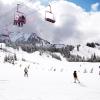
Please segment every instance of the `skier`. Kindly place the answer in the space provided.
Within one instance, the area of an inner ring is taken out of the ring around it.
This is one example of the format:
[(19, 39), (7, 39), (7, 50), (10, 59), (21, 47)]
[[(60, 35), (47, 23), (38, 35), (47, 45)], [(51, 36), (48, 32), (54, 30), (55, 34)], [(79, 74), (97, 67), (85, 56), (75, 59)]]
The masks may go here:
[(28, 78), (28, 70), (25, 66), (24, 73), (24, 77), (27, 76)]
[(99, 67), (99, 76), (100, 74), (100, 65)]
[(100, 72), (99, 70), (99, 74), (100, 76)]
[(76, 83), (77, 80), (79, 84), (80, 82), (78, 79), (77, 75), (77, 71), (74, 71), (73, 75), (74, 79), (74, 83)]

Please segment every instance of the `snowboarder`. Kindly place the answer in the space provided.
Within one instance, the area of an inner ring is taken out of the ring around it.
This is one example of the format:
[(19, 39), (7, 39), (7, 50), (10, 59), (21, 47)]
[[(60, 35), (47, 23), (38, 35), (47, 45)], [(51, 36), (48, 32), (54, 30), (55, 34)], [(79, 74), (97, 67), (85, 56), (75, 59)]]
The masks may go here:
[(74, 83), (76, 83), (77, 80), (79, 84), (80, 82), (78, 79), (77, 75), (77, 71), (74, 71), (73, 75), (74, 79)]
[(28, 78), (28, 70), (25, 66), (24, 73), (24, 77), (27, 76)]

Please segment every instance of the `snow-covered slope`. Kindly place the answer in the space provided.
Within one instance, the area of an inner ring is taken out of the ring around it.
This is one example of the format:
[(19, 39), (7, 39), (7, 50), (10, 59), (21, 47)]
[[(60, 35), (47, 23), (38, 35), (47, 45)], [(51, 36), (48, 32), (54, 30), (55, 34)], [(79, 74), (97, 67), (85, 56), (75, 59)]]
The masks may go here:
[[(38, 51), (34, 53), (30, 54), (26, 53), (21, 50), (18, 51), (11, 48), (10, 47), (8, 48), (3, 44), (2, 43), (2, 48), (7, 48), (8, 51), (10, 51), (10, 52), (6, 52), (2, 50), (0, 50), (0, 100), (100, 100), (100, 74), (99, 76), (100, 67), (99, 69), (100, 64), (98, 63), (75, 62), (68, 62), (63, 58), (61, 61), (53, 58), (47, 53), (46, 55), (46, 53), (41, 56), (40, 56)], [(16, 61), (14, 65), (9, 63), (3, 62), (4, 56), (7, 54), (14, 54), (12, 53), (16, 53), (18, 60)], [(74, 82), (73, 75), (73, 71), (75, 70), (77, 71), (80, 82), (81, 83), (72, 83)], [(25, 67), (29, 68), (28, 71), (28, 73), (29, 77), (24, 77), (24, 69)], [(92, 68), (93, 70), (92, 74), (91, 72), (90, 74)], [(86, 70), (86, 73), (84, 73), (84, 70)], [(60, 53), (59, 56), (61, 56)], [(24, 60), (21, 59), (23, 58)]]
[(100, 56), (100, 50), (97, 48), (95, 48), (89, 47), (83, 44), (84, 45), (82, 45), (79, 47), (79, 51), (77, 50), (77, 46), (75, 47), (73, 51), (71, 51), (71, 54), (78, 55), (85, 58), (90, 58), (92, 54), (93, 56), (94, 54), (98, 56)]

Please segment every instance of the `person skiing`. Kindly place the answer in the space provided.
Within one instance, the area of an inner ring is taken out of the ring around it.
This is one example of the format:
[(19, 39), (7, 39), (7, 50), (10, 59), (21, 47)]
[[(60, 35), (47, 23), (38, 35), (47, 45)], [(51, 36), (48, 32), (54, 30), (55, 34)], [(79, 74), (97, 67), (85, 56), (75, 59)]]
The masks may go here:
[(24, 77), (27, 76), (28, 78), (28, 70), (25, 66), (24, 73)]
[(77, 80), (79, 84), (81, 82), (78, 80), (77, 71), (74, 71), (73, 75), (74, 79), (74, 83), (76, 83)]
[(99, 74), (100, 76), (100, 72), (99, 70)]
[(100, 65), (99, 67), (99, 76), (100, 74)]

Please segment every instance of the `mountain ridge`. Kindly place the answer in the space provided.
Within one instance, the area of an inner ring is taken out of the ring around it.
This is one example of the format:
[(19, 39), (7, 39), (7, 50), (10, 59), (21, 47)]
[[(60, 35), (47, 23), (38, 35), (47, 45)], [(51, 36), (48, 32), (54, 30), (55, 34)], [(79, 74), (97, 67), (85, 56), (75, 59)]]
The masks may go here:
[[(88, 43), (84, 45), (82, 44), (73, 45), (57, 44), (52, 44), (46, 40), (43, 39), (36, 34), (37, 33), (25, 34), (22, 33), (14, 34), (14, 32), (12, 36), (11, 34), (9, 35), (0, 34), (0, 42), (2, 43), (6, 43), (6, 45), (11, 47), (19, 49), (17, 48), (21, 47), (24, 51), (31, 53), (35, 51), (41, 51), (43, 52), (48, 51), (52, 53), (57, 53), (57, 52), (61, 54), (70, 61), (100, 61), (99, 58), (100, 60), (100, 47), (99, 43)], [(16, 36), (18, 35), (19, 37)], [(16, 40), (13, 39), (15, 38)], [(20, 34), (20, 37), (19, 35)]]

